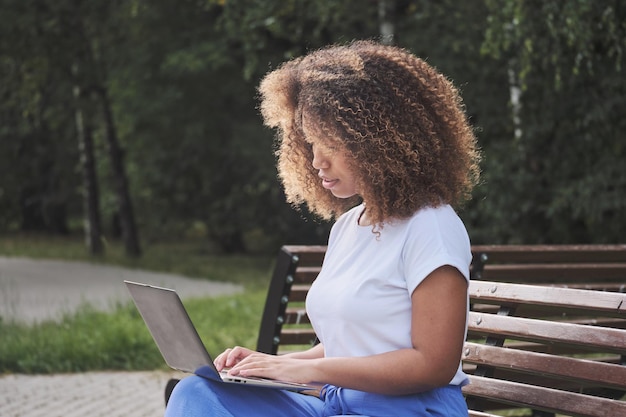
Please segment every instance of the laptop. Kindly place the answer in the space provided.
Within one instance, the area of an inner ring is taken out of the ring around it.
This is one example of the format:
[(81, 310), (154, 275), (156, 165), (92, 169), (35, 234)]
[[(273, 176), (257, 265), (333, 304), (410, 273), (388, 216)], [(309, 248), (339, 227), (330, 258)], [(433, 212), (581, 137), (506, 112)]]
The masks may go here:
[(176, 290), (124, 280), (126, 285), (135, 304), (150, 332), (167, 365), (176, 370), (197, 375), (208, 379), (232, 383), (296, 391), (314, 390), (320, 388), (309, 385), (269, 379), (252, 377), (229, 376), (226, 371), (219, 372), (201, 340)]

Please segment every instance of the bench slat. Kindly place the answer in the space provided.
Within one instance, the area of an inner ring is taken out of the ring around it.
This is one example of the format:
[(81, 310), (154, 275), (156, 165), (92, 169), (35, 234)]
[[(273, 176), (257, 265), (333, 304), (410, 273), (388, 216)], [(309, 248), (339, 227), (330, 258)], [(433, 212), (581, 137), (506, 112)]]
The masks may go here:
[(290, 345), (313, 345), (316, 340), (316, 336), (312, 329), (305, 329), (285, 328), (281, 333), (280, 340), (281, 344)]
[(621, 365), (577, 358), (564, 357), (547, 354), (524, 351), (504, 347), (498, 347), (481, 344), (466, 342), (463, 352), (463, 360), (472, 363), (491, 366), (543, 376), (550, 376), (567, 380), (574, 380), (601, 386), (623, 389), (626, 382), (626, 367)]
[(549, 343), (557, 343), (582, 347), (599, 352), (608, 352), (626, 354), (626, 338), (623, 331), (619, 329), (597, 327), (566, 323), (552, 322), (544, 320), (531, 319), (483, 313), (469, 312), (468, 330), (472, 333), (503, 336), (520, 340)]
[(529, 385), (508, 381), (476, 376), (471, 375), (470, 379), (471, 383), (463, 387), (463, 394), (470, 395), (517, 406), (562, 413), (574, 416), (601, 417), (609, 417), (626, 416), (626, 402), (548, 388)]
[(626, 262), (626, 245), (622, 244), (612, 245), (587, 244), (583, 245), (472, 245), (472, 251), (475, 256), (479, 256), (483, 253), (487, 255), (489, 263), (577, 263), (600, 262)]
[(578, 280), (582, 278), (588, 281), (601, 280), (617, 280), (626, 281), (626, 263), (605, 263), (603, 264), (575, 263), (569, 264), (488, 264), (483, 268), (481, 279), (489, 280), (496, 279), (499, 281), (510, 281), (531, 283), (534, 282), (551, 282), (574, 281)]
[(317, 266), (321, 265), (323, 261), (327, 247), (328, 246), (322, 245), (283, 245), (283, 250), (293, 255), (298, 256), (298, 261), (299, 265), (306, 266), (312, 265)]
[(595, 314), (604, 313), (616, 317), (626, 317), (626, 294), (588, 290), (552, 287), (547, 287), (539, 289), (535, 285), (513, 284), (485, 281), (471, 281), (469, 287), (470, 298), (475, 302), (486, 303), (493, 303), (530, 304), (569, 309), (585, 309)]
[(584, 289), (589, 290), (602, 291), (617, 292), (622, 293), (626, 292), (626, 282), (583, 282), (579, 283), (570, 283), (552, 284), (551, 286), (576, 289)]
[(285, 320), (283, 324), (288, 325), (310, 324), (310, 321), (306, 312), (305, 308), (291, 307), (287, 307), (285, 314)]
[(306, 285), (298, 284), (292, 286), (291, 291), (289, 296), (289, 300), (292, 302), (304, 302), (309, 289), (310, 289), (310, 285)]
[(299, 266), (295, 274), (295, 283), (302, 284), (311, 284), (316, 278), (321, 270), (321, 266)]

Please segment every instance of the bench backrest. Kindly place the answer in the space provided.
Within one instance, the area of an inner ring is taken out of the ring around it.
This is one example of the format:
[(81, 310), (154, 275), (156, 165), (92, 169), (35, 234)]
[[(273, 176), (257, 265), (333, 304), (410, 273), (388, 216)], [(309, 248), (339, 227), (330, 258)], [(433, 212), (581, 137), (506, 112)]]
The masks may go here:
[[(594, 245), (576, 246), (551, 246), (543, 253), (534, 246), (499, 247), (495, 246), (474, 247), (473, 279), (470, 284), (471, 311), (468, 320), (468, 337), (463, 354), (464, 368), (473, 382), (463, 389), (472, 410), (495, 410), (505, 408), (525, 408), (569, 415), (611, 416), (626, 415), (626, 402), (620, 399), (626, 390), (626, 312), (626, 294), (617, 292), (619, 285), (601, 288), (609, 291), (587, 290), (582, 277), (587, 275), (591, 288), (598, 276), (581, 274), (574, 285), (555, 276), (568, 276), (562, 272), (574, 263), (586, 265), (619, 265), (626, 254), (626, 245), (614, 245), (598, 247)], [(322, 246), (284, 246), (278, 256), (259, 335), (257, 350), (270, 353), (305, 348), (315, 343), (315, 336), (308, 322), (303, 302), (309, 287), (319, 271), (326, 248)], [(480, 278), (496, 279), (498, 269), (487, 268), (491, 260), (494, 265), (530, 265), (529, 271), (552, 271), (545, 279), (527, 280), (534, 285), (518, 284), (507, 273), (517, 268), (501, 268), (505, 277), (497, 282), (477, 280), (476, 271), (485, 273)], [(626, 273), (620, 278), (604, 274), (601, 281), (626, 284)], [(490, 414), (473, 411), (472, 416), (485, 416)], [(562, 269), (554, 265), (568, 265)], [(552, 266), (544, 269), (540, 265)]]
[(471, 268), (472, 279), (525, 283), (550, 284), (566, 286), (574, 288), (595, 289), (622, 292), (626, 291), (626, 245), (476, 245), (472, 247), (473, 257)]

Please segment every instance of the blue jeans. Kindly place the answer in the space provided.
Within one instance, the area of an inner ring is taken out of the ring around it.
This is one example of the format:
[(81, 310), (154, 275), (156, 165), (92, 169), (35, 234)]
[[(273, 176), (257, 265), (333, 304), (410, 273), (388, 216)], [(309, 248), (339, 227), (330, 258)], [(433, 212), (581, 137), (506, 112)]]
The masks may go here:
[(320, 398), (282, 390), (223, 383), (196, 376), (191, 376), (182, 380), (175, 388), (170, 399), (165, 413), (165, 417), (327, 417), (345, 415), (368, 417), (428, 417), (432, 416), (445, 417), (468, 417), (468, 411), (460, 387), (451, 385), (435, 389), (422, 393), (404, 396), (392, 396), (375, 394), (327, 385)]

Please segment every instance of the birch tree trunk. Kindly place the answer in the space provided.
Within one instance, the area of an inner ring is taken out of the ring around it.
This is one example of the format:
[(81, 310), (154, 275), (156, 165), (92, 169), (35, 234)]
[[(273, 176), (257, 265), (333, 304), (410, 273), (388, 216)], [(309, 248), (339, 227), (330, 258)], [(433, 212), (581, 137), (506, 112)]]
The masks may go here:
[(381, 43), (388, 45), (394, 44), (395, 26), (394, 18), (395, 16), (395, 0), (378, 0), (379, 31)]
[[(102, 236), (101, 219), (99, 203), (100, 198), (98, 180), (96, 173), (92, 129), (88, 113), (85, 109), (84, 99), (80, 87), (76, 81), (73, 91), (75, 99), (75, 121), (80, 161), (82, 171), (84, 219), (84, 225), (85, 243), (90, 254), (95, 255), (101, 255), (104, 251)], [(76, 75), (77, 67), (73, 66), (74, 75)]]

